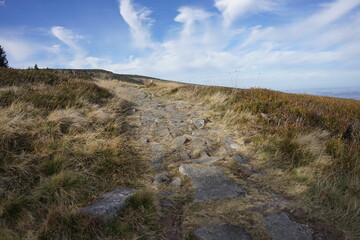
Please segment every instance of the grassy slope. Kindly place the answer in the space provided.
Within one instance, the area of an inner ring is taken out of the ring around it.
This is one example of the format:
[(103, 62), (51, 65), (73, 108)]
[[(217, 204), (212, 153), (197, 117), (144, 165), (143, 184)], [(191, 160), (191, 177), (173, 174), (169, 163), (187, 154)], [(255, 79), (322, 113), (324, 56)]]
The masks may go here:
[[(254, 179), (261, 187), (267, 187), (298, 200), (300, 206), (306, 209), (312, 218), (324, 220), (344, 233), (349, 239), (356, 239), (360, 237), (360, 163), (359, 155), (360, 151), (360, 135), (359, 130), (351, 136), (344, 134), (349, 124), (358, 122), (360, 118), (360, 101), (346, 100), (327, 97), (319, 97), (307, 95), (288, 94), (264, 89), (250, 89), (246, 90), (215, 87), (209, 87), (189, 85), (179, 86), (170, 83), (168, 84), (159, 84), (162, 91), (180, 98), (201, 102), (211, 106), (218, 118), (229, 127), (234, 127), (247, 136), (245, 140), (256, 144), (255, 154), (250, 157), (254, 165), (260, 170), (265, 170), (267, 174)], [(261, 116), (261, 112), (269, 115), (270, 119), (266, 120)]]
[[(142, 192), (133, 198), (127, 211), (115, 221), (106, 225), (95, 219), (89, 219), (76, 213), (76, 208), (87, 203), (102, 192), (116, 186), (143, 188), (142, 177), (149, 168), (132, 147), (124, 143), (128, 137), (126, 125), (123, 121), (128, 104), (107, 90), (93, 83), (91, 76), (143, 84), (143, 76), (113, 75), (105, 70), (94, 71), (80, 70), (75, 72), (47, 70), (22, 70), (0, 69), (0, 239), (35, 238), (46, 239), (66, 239), (121, 238), (128, 239), (152, 235), (158, 230), (156, 224), (156, 212), (152, 193)], [(344, 140), (343, 134), (348, 125), (360, 119), (360, 102), (354, 101), (304, 95), (286, 94), (262, 89), (236, 90), (226, 88), (183, 85), (160, 81), (158, 88), (177, 97), (190, 99), (209, 104), (221, 121), (231, 127), (239, 128), (256, 146), (256, 154), (251, 157), (252, 163), (260, 170), (265, 170), (268, 174), (262, 175), (256, 180), (260, 186), (268, 187), (299, 200), (301, 206), (308, 210), (311, 216), (330, 222), (350, 238), (359, 238), (360, 212), (359, 203), (360, 187), (359, 134)], [(272, 120), (264, 120), (259, 113), (268, 113)]]
[(130, 200), (130, 206), (120, 218), (109, 224), (77, 214), (76, 209), (108, 189), (120, 186), (142, 188), (144, 175), (149, 168), (134, 149), (126, 143), (129, 137), (124, 119), (129, 103), (117, 97), (107, 90), (96, 85), (89, 76), (59, 73), (51, 70), (17, 70), (0, 68), (0, 239), (92, 239), (96, 238), (129, 239), (154, 233), (155, 228), (156, 211), (151, 192), (141, 192)]

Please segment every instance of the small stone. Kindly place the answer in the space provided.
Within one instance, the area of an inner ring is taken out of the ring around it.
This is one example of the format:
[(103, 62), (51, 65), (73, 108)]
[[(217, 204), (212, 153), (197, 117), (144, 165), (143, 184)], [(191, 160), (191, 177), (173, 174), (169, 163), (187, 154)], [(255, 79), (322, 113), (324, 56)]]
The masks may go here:
[(100, 217), (106, 220), (110, 220), (114, 218), (125, 208), (126, 204), (126, 200), (135, 194), (137, 190), (129, 188), (117, 188), (113, 190), (104, 194), (89, 205), (81, 208), (78, 210), (82, 213), (94, 216)]
[(139, 139), (139, 142), (142, 143), (148, 143), (148, 139), (144, 137), (143, 137)]
[(196, 128), (201, 129), (205, 126), (205, 120), (200, 118), (195, 118), (192, 120)]
[(152, 147), (153, 150), (159, 152), (163, 150), (163, 145), (156, 145)]
[(228, 155), (228, 151), (223, 147), (221, 147), (216, 151), (216, 155)]
[(206, 158), (210, 156), (204, 151), (202, 151), (201, 153), (200, 151), (200, 157), (202, 158)]
[(312, 232), (309, 228), (295, 222), (291, 221), (285, 213), (280, 213), (278, 214), (270, 214), (264, 217), (264, 222), (267, 229), (270, 233), (272, 240), (312, 240)]
[(181, 150), (180, 152), (180, 156), (184, 159), (182, 160), (190, 160), (190, 157), (186, 151), (187, 150)]
[(170, 186), (177, 187), (181, 187), (182, 181), (180, 177), (174, 177), (170, 184)]
[(234, 142), (232, 138), (229, 136), (227, 136), (221, 139), (222, 143), (226, 144), (225, 145), (228, 149), (228, 150), (232, 151), (241, 149), (240, 148), (240, 146)]
[(163, 153), (158, 153), (157, 155), (151, 163), (155, 168), (160, 168), (163, 162), (164, 162), (165, 156)]
[(246, 233), (244, 229), (240, 227), (228, 224), (223, 224), (225, 225), (220, 225), (201, 227), (197, 229), (194, 233), (196, 237), (200, 240), (251, 240), (251, 237)]
[(129, 115), (135, 114), (136, 113), (136, 109), (130, 109), (128, 112)]
[(173, 142), (174, 147), (176, 148), (180, 148), (187, 140), (187, 138), (183, 136), (178, 136), (180, 137), (176, 137)]
[(206, 145), (210, 147), (211, 147), (217, 144), (217, 142), (211, 141), (207, 140), (209, 141), (206, 141)]
[(246, 164), (248, 163), (245, 158), (237, 154), (235, 154), (231, 157), (239, 164)]
[(234, 144), (230, 144), (230, 148), (236, 150), (240, 149), (240, 146), (238, 144), (232, 143)]
[(268, 121), (268, 122), (273, 120), (273, 119), (269, 114), (261, 113), (260, 112), (261, 117), (267, 121)]

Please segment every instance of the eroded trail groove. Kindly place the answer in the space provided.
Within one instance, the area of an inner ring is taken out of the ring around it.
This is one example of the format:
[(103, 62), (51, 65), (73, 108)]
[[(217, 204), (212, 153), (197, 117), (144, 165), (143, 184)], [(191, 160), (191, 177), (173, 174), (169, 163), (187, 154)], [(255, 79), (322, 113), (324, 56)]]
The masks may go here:
[(209, 111), (206, 107), (191, 102), (191, 99), (185, 101), (166, 99), (154, 90), (141, 87), (134, 87), (129, 85), (123, 87), (134, 106), (127, 119), (134, 137), (134, 142), (153, 167), (152, 173), (149, 177), (149, 185), (157, 192), (162, 213), (161, 224), (165, 229), (160, 239), (212, 239), (216, 240), (235, 239), (290, 239), (295, 240), (324, 239), (305, 222), (294, 221), (288, 214), (286, 209), (289, 202), (276, 194), (259, 189), (251, 181), (251, 176), (264, 173), (256, 171), (252, 168), (251, 163), (241, 154), (248, 148), (235, 131), (230, 132), (210, 116)]

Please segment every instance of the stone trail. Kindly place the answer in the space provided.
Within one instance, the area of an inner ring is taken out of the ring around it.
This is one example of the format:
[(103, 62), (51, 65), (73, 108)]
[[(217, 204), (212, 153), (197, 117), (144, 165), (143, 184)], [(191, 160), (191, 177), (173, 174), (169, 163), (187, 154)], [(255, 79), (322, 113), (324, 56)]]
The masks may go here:
[[(128, 119), (136, 142), (145, 157), (150, 160), (154, 170), (152, 181), (153, 187), (158, 189), (159, 196), (170, 196), (180, 189), (185, 187), (184, 179), (188, 178), (193, 190), (192, 201), (197, 204), (208, 204), (212, 202), (223, 201), (231, 199), (252, 198), (251, 193), (246, 190), (246, 186), (241, 184), (224, 171), (225, 159), (233, 159), (247, 175), (258, 174), (253, 171), (250, 164), (241, 155), (241, 143), (237, 143), (235, 134), (228, 134), (216, 125), (208, 123), (209, 116), (206, 108), (184, 101), (164, 100), (150, 89), (127, 86), (127, 92), (133, 97), (134, 107)], [(267, 215), (263, 213), (263, 225), (267, 230), (272, 239), (284, 240), (289, 239), (311, 239), (311, 230), (307, 227), (291, 221), (284, 212), (279, 214)], [(198, 239), (209, 240), (227, 239), (232, 240), (245, 240), (252, 239), (251, 233), (247, 232), (240, 222), (235, 225), (224, 222), (223, 223), (198, 225), (193, 229), (193, 236)], [(163, 208), (165, 223), (163, 224), (165, 228), (163, 239), (182, 239), (182, 217), (178, 214), (176, 218), (170, 216), (176, 215), (167, 204), (161, 204)], [(168, 203), (173, 201), (165, 198), (160, 201)], [(173, 169), (171, 174), (168, 169)], [(173, 166), (178, 166), (175, 170)], [(180, 209), (178, 205), (175, 209)]]
[[(143, 150), (143, 154), (151, 160), (155, 172), (153, 180), (154, 187), (161, 189), (162, 185), (180, 189), (183, 184), (179, 174), (171, 179), (167, 170), (170, 164), (166, 161), (177, 153), (175, 157), (178, 162), (178, 173), (189, 178), (193, 189), (193, 202), (204, 203), (247, 197), (248, 193), (242, 185), (227, 176), (222, 167), (225, 158), (233, 159), (247, 176), (255, 174), (247, 160), (241, 156), (241, 144), (235, 141), (235, 135), (221, 135), (222, 131), (218, 126), (206, 123), (209, 118), (207, 109), (188, 102), (178, 101), (164, 101), (150, 90), (129, 87), (129, 91), (134, 97), (136, 111), (127, 119), (134, 127), (134, 136)], [(284, 240), (291, 239), (311, 239), (312, 231), (306, 226), (291, 221), (285, 213), (263, 215), (263, 224), (272, 239)], [(241, 226), (236, 226), (224, 222), (223, 224), (199, 226), (193, 233), (197, 239), (206, 240), (228, 239), (241, 240), (252, 239), (250, 234)], [(182, 239), (181, 231), (174, 235), (164, 234), (166, 239)], [(172, 194), (170, 191), (164, 194)], [(171, 225), (179, 225), (178, 222)]]

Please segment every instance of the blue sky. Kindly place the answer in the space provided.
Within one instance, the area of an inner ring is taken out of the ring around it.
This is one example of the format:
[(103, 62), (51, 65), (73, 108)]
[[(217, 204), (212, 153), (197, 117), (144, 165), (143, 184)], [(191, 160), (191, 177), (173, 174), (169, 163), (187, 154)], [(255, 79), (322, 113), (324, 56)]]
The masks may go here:
[(11, 67), (26, 68), (36, 63), (39, 67), (62, 68), (101, 68), (120, 73), (140, 74), (186, 82), (237, 87), (262, 87), (281, 90), (287, 90), (305, 88), (360, 87), (360, 0), (173, 0), (169, 1), (147, 0), (51, 0), (0, 0), (0, 44), (4, 47)]

